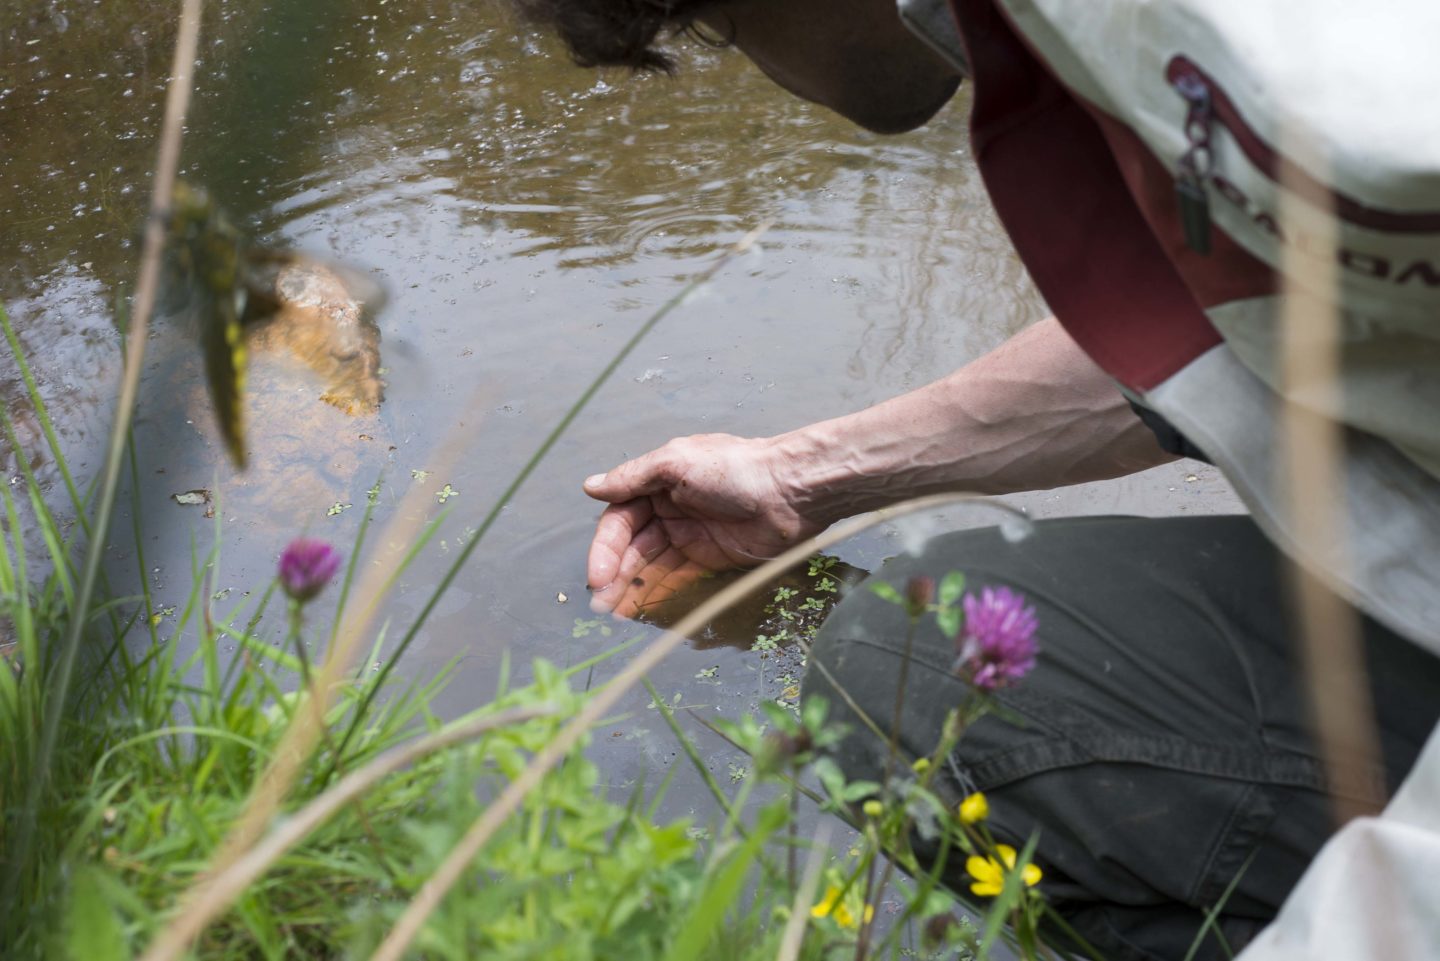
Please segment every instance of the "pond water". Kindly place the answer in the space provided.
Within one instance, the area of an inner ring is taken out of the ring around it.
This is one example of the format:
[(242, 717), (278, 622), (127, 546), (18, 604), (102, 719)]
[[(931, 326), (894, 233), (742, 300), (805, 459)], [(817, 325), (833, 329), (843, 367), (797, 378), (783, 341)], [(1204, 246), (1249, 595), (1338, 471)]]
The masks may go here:
[[(383, 526), (407, 491), (422, 485), (427, 512), (452, 511), (387, 605), (397, 626), (414, 617), (481, 517), (577, 397), (640, 324), (752, 226), (774, 221), (754, 250), (731, 263), (664, 320), (621, 367), (518, 494), (437, 607), (401, 669), (422, 677), (458, 657), (458, 673), (439, 705), (452, 714), (488, 695), (508, 654), (520, 676), (532, 656), (571, 664), (647, 627), (588, 625), (583, 560), (598, 508), (580, 492), (580, 479), (683, 433), (769, 434), (864, 406), (926, 382), (975, 357), (1045, 312), (987, 204), (968, 153), (964, 94), (923, 130), (892, 139), (871, 135), (775, 89), (737, 53), (683, 44), (676, 78), (585, 72), (491, 3), (231, 0), (207, 4), (202, 63), (183, 155), (184, 175), (207, 186), (254, 236), (348, 266), (382, 284), (389, 298), (378, 318), (388, 385), (378, 414), (351, 416), (319, 401), (320, 385), (306, 371), (262, 350), (253, 362), (250, 470), (240, 473), (225, 460), (202, 384), (194, 333), (161, 318), (150, 341), (137, 425), (146, 576), (163, 606), (183, 607), (193, 543), (209, 544), (215, 522), (170, 495), (203, 487), (218, 495), (224, 559), (214, 583), (220, 612), (269, 577), (282, 544), (302, 530), (346, 545), (354, 538), (369, 488), (384, 475), (376, 517)], [(119, 371), (110, 304), (132, 282), (173, 30), (168, 5), (129, 0), (50, 0), (0, 15), (0, 288), (79, 476), (97, 470)], [(735, 713), (786, 690), (800, 672), (796, 655), (743, 651), (761, 615), (741, 615), (675, 655), (653, 678), (662, 693), (700, 711)], [(1159, 513), (1232, 509), (1236, 503), (1213, 470), (1184, 462), (1121, 481), (1008, 499), (1037, 516), (1106, 512)], [(676, 749), (641, 691), (625, 705), (630, 719), (600, 733), (597, 749), (616, 786), (657, 775)], [(7, 350), (0, 379), (30, 461), (55, 484)], [(138, 573), (125, 493), (108, 554), (115, 583), (134, 585)], [(881, 528), (838, 549), (843, 560), (865, 570), (898, 549), (896, 531)], [(737, 761), (722, 744), (702, 732), (701, 747), (721, 774)], [(690, 788), (676, 787), (679, 809), (699, 800)], [(950, 523), (992, 522), (972, 509)], [(16, 475), (16, 451), (4, 451), (6, 478)]]

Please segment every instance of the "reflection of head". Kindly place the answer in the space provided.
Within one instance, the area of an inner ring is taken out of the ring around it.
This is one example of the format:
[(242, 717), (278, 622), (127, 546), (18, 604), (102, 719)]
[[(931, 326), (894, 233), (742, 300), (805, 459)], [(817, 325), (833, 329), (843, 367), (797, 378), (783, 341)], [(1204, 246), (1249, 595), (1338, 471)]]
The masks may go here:
[(636, 69), (670, 71), (674, 59), (656, 47), (656, 37), (664, 30), (690, 31), (695, 12), (707, 4), (707, 0), (514, 0), (526, 18), (555, 29), (578, 64), (585, 67), (618, 66)]
[(695, 34), (699, 24), (723, 34), (722, 44), (735, 46), (773, 80), (797, 96), (825, 106), (877, 134), (909, 131), (928, 121), (951, 97), (960, 81), (959, 71), (907, 28), (891, 0), (725, 0), (711, 3), (694, 0), (514, 0), (531, 18), (555, 27), (581, 65), (619, 65), (642, 69), (669, 70), (672, 61), (653, 44), (666, 27)]

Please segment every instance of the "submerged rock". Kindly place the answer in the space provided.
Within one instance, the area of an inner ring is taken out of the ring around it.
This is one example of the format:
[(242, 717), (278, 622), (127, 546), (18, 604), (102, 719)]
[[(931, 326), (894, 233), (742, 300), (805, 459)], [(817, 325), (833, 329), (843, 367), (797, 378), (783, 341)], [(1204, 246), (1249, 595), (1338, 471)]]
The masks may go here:
[(319, 398), (351, 415), (376, 414), (384, 398), (379, 330), (372, 318), (373, 298), (360, 299), (339, 273), (318, 263), (288, 263), (257, 272), (251, 292), (274, 309), (268, 318), (255, 323), (250, 343), (255, 352), (285, 352), (316, 373), (326, 386)]

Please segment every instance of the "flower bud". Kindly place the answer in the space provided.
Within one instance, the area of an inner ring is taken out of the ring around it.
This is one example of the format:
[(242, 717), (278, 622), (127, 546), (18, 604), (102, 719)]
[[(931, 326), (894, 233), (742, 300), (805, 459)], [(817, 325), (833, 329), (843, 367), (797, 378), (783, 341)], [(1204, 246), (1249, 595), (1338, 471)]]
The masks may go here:
[(971, 825), (987, 819), (989, 812), (988, 800), (982, 792), (976, 792), (967, 796), (960, 802), (957, 812), (962, 824)]
[(293, 540), (283, 551), (279, 562), (278, 575), (283, 589), (291, 598), (303, 604), (314, 598), (337, 574), (341, 566), (341, 556), (328, 542), (317, 539), (301, 537)]
[(913, 618), (917, 618), (924, 614), (935, 597), (936, 583), (932, 577), (922, 575), (918, 575), (910, 578), (906, 585), (905, 600), (905, 606), (908, 614)]

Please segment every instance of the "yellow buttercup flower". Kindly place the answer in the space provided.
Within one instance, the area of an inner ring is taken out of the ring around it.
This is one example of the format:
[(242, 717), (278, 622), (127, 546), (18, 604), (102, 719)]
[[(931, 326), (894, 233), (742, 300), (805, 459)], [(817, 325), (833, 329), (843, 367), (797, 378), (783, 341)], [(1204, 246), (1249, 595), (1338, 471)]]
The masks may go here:
[[(842, 898), (842, 889), (833, 885), (828, 887), (824, 898), (811, 909), (812, 916), (816, 918), (831, 917), (842, 928), (852, 929), (858, 926), (855, 914)], [(864, 918), (867, 923), (873, 919), (874, 913), (873, 905), (866, 905), (863, 912)]]
[[(971, 886), (972, 892), (978, 896), (995, 896), (1000, 894), (1003, 888), (1006, 872), (1015, 869), (1017, 858), (1016, 850), (1010, 845), (1000, 844), (995, 847), (1000, 858), (973, 856), (968, 858), (966, 864), (967, 872), (975, 879)], [(1033, 886), (1041, 880), (1043, 873), (1039, 867), (1032, 863), (1026, 865), (1021, 874), (1023, 883), (1027, 886)]]
[(958, 814), (961, 821), (967, 825), (972, 825), (987, 818), (989, 813), (988, 801), (983, 793), (976, 792), (969, 795), (962, 800), (958, 808)]

